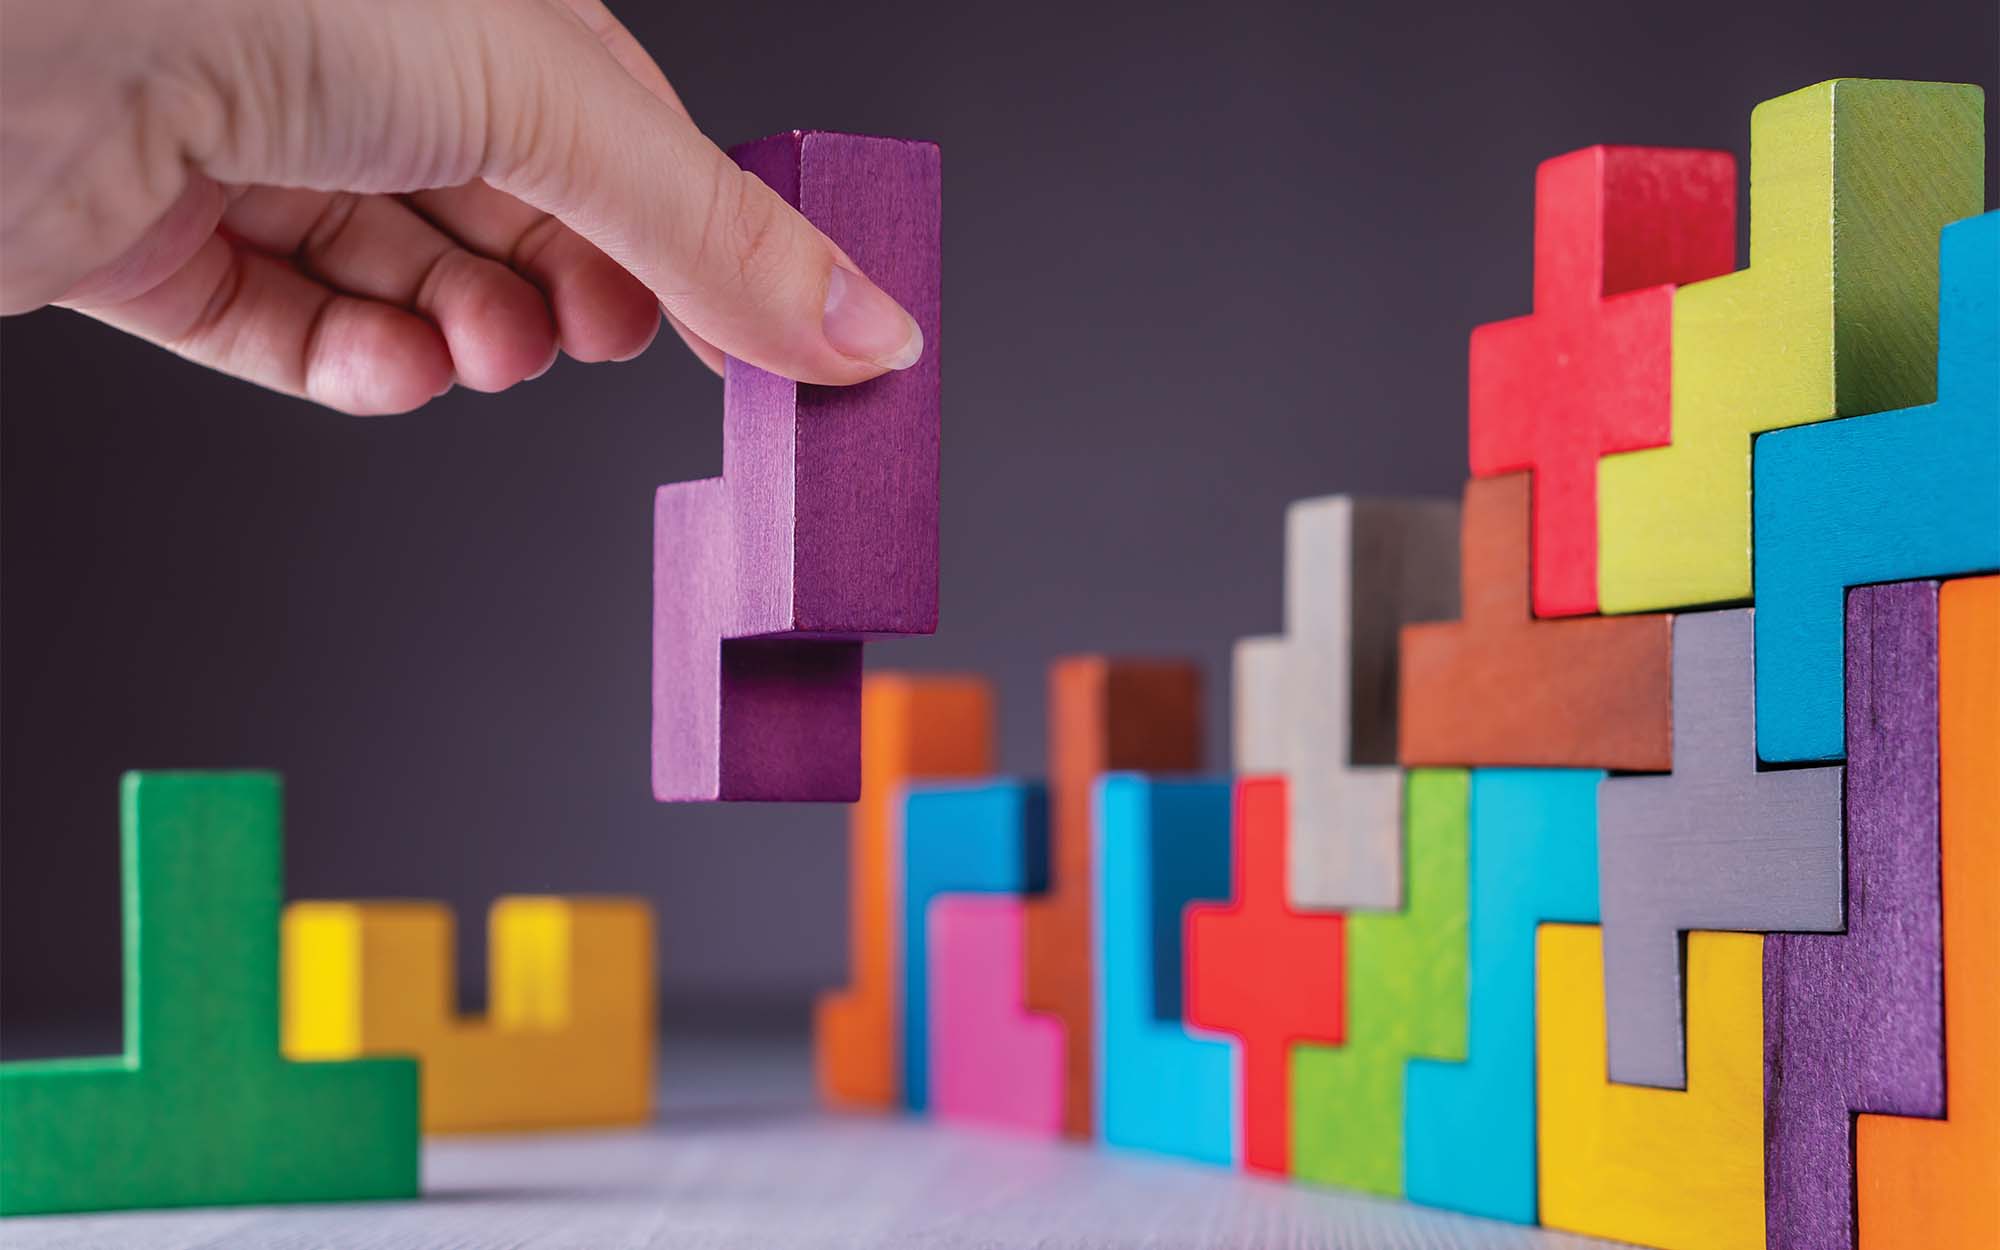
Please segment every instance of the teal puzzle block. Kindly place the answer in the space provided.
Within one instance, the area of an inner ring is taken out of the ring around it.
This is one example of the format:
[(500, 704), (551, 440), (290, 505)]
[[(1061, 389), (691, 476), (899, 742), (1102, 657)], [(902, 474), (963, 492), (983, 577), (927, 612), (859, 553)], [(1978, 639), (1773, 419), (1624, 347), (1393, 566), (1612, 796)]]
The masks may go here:
[(1754, 576), (1758, 755), (1768, 762), (1825, 761), (1844, 757), (1844, 612), (1847, 587), (2000, 570), (2000, 211), (1946, 225), (1941, 235), (1938, 400), (1929, 405), (1768, 432), (1754, 442)]
[(1417, 1202), (1525, 1224), (1537, 1221), (1535, 933), (1542, 922), (1598, 922), (1597, 798), (1600, 770), (1492, 769), (1471, 772), (1469, 818), (1470, 870), (1467, 1058), (1461, 1063), (1416, 1058), (1405, 1069), (1405, 1194)]
[(1046, 789), (1038, 782), (1003, 780), (971, 784), (914, 786), (904, 798), (901, 918), (902, 962), (902, 1060), (904, 1105), (914, 1111), (928, 1110), (928, 960), (926, 915), (931, 898), (948, 893), (1030, 894), (1047, 888), (1049, 848)]
[(1231, 891), (1231, 786), (1228, 780), (1155, 780), (1137, 774), (1111, 774), (1100, 779), (1094, 796), (1093, 945), (1095, 950), (1096, 1124), (1106, 1145), (1171, 1154), (1225, 1166), (1235, 1163), (1239, 1048), (1232, 1040), (1192, 1036), (1182, 1021), (1183, 908), (1192, 901), (1228, 902)]
[(412, 1059), (286, 1062), (279, 1051), (279, 918), (282, 878), (281, 782), (266, 773), (131, 773), (122, 781), (122, 842), (125, 1050), (118, 1056), (0, 1064), (0, 1215), (131, 1208), (415, 1197), (418, 1191), (418, 1073)]

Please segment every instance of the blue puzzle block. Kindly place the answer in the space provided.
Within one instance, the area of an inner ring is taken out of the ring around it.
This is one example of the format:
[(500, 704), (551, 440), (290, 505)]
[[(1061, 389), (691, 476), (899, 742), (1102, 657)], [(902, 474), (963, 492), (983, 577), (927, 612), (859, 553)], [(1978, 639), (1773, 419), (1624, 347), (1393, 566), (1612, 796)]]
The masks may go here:
[(1047, 797), (1042, 783), (1003, 780), (959, 785), (929, 785), (911, 788), (904, 800), (902, 910), (902, 1060), (904, 1105), (919, 1112), (928, 1109), (928, 907), (935, 895), (965, 893), (1027, 894), (1045, 890), (1048, 879)]
[(1414, 1059), (1406, 1071), (1405, 1179), (1407, 1196), (1417, 1202), (1527, 1224), (1537, 1220), (1536, 1121), (1536, 932), (1543, 922), (1596, 923), (1599, 918), (1597, 864), (1597, 792), (1601, 771), (1489, 769), (1471, 772), (1469, 818), (1469, 996), (1467, 1057), (1464, 1063)]
[(1844, 756), (1844, 600), (1848, 586), (1988, 572), (2000, 567), (2000, 213), (1989, 213), (1944, 227), (1940, 255), (1940, 341), (1935, 404), (1770, 432), (1754, 442), (1754, 576), (1758, 755), (1769, 762), (1836, 760)]
[(1095, 1018), (1097, 1056), (1096, 1123), (1107, 1145), (1171, 1154), (1226, 1166), (1235, 1162), (1238, 1047), (1233, 1041), (1193, 1037), (1182, 1023), (1183, 961), (1183, 908), (1192, 901), (1228, 901), (1231, 889), (1231, 786), (1227, 780), (1156, 781), (1136, 774), (1112, 774), (1100, 779), (1094, 798), (1093, 941), (1096, 959)]

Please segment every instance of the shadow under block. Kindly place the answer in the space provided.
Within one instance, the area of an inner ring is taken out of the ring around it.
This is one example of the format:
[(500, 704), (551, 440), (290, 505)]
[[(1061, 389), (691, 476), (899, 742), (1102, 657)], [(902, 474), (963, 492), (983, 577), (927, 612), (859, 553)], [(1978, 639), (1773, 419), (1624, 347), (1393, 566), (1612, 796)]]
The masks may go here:
[(1606, 454), (1668, 443), (1672, 286), (1727, 273), (1735, 264), (1736, 169), (1730, 154), (1689, 149), (1595, 146), (1541, 162), (1536, 175), (1533, 314), (1478, 326), (1471, 335), (1469, 362), (1469, 444), (1471, 471), (1478, 477), (1533, 471), (1533, 603), (1536, 616), (1589, 615), (1597, 610), (1597, 463)]
[(921, 1112), (930, 1107), (929, 964), (927, 917), (931, 901), (939, 895), (973, 893), (1024, 895), (1045, 890), (1048, 878), (1048, 820), (1046, 791), (1039, 783), (1006, 780), (912, 788), (904, 798), (900, 916), (901, 938), (901, 1085), (903, 1106)]
[(1050, 665), (1048, 695), (1048, 776), (1050, 881), (1046, 893), (1026, 902), (1026, 1006), (1053, 1015), (1062, 1025), (1065, 1070), (1063, 1133), (1085, 1139), (1092, 1134), (1092, 998), (1091, 881), (1092, 793), (1098, 777), (1109, 771), (1191, 772), (1199, 767), (1202, 742), (1200, 670), (1191, 662), (1084, 655), (1062, 658)]
[(1772, 433), (1757, 440), (1755, 452), (1760, 755), (1772, 762), (1837, 758), (1843, 753), (1841, 644), (1843, 591), (1850, 586), (2000, 570), (2000, 212), (1946, 226), (1941, 237), (1940, 333), (1935, 404)]
[(1598, 917), (1596, 795), (1602, 773), (1592, 770), (1481, 770), (1471, 773), (1468, 825), (1470, 870), (1467, 1035), (1462, 1063), (1413, 1058), (1405, 1074), (1404, 1174), (1406, 1195), (1422, 1203), (1526, 1224), (1536, 1220), (1536, 928), (1544, 921), (1592, 922)]
[(488, 917), (489, 1015), (485, 1020), (462, 1017), (456, 1011), (453, 917), (447, 906), (424, 902), (303, 901), (286, 907), (283, 922), (283, 1051), (294, 1059), (339, 1059), (378, 1055), (414, 1055), (420, 1062), (423, 1129), (433, 1133), (524, 1130), (644, 1123), (652, 1117), (657, 1027), (653, 918), (648, 905), (635, 899), (509, 895), (494, 902)]
[(1241, 1163), (1245, 1168), (1283, 1175), (1290, 1171), (1291, 1054), (1300, 1042), (1337, 1043), (1343, 1039), (1342, 915), (1298, 913), (1285, 900), (1286, 784), (1282, 778), (1250, 778), (1237, 781), (1232, 834), (1232, 897), (1227, 903), (1194, 903), (1185, 908), (1185, 1013), (1188, 1024), (1235, 1037), (1240, 1045)]
[(1224, 780), (1156, 780), (1127, 773), (1102, 777), (1096, 790), (1095, 905), (1097, 1082), (1095, 1116), (1099, 1136), (1106, 1145), (1153, 1151), (1226, 1166), (1237, 1162), (1239, 1072), (1235, 1042), (1192, 1035), (1183, 1022), (1183, 911), (1190, 903), (1227, 901), (1231, 886), (1231, 784)]
[(1671, 621), (1667, 616), (1538, 620), (1531, 615), (1529, 597), (1530, 482), (1527, 474), (1471, 480), (1465, 487), (1461, 547), (1461, 620), (1407, 625), (1401, 633), (1401, 762), (1408, 767), (1506, 766), (1664, 771), (1671, 765), (1670, 714)]
[(1463, 1060), (1467, 1034), (1468, 774), (1460, 770), (1428, 770), (1408, 773), (1405, 811), (1409, 901), (1402, 912), (1358, 910), (1347, 913), (1345, 933), (1345, 1043), (1339, 1047), (1300, 1045), (1292, 1056), (1292, 1172), (1302, 1179), (1399, 1197), (1404, 1191), (1404, 1071), (1411, 1057)]
[(801, 385), (732, 359), (726, 368), (722, 476), (660, 487), (655, 503), (652, 786), (661, 801), (732, 799), (851, 801), (857, 797), (862, 639), (934, 632), (938, 612), (939, 318), (940, 153), (934, 144), (818, 132), (791, 132), (738, 148), (732, 155), (842, 248), (867, 275), (915, 317), (925, 337), (925, 352), (914, 367), (847, 388)]
[(1835, 932), (1843, 923), (1842, 770), (1840, 766), (1762, 771), (1756, 769), (1752, 609), (1673, 616), (1675, 769), (1668, 775), (1609, 778), (1599, 790), (1599, 870), (1610, 1076), (1616, 1082), (1678, 1089), (1682, 1084), (1682, 934), (1692, 930)]
[(1284, 635), (1239, 639), (1234, 654), (1234, 765), (1239, 775), (1284, 775), (1291, 803), (1287, 889), (1290, 904), (1306, 910), (1363, 906), (1393, 909), (1401, 905), (1401, 773), (1396, 767), (1398, 643), (1401, 627), (1410, 621), (1450, 617), (1458, 611), (1458, 507), (1450, 501), (1332, 497), (1293, 502), (1286, 512)]
[(414, 1198), (418, 1191), (418, 1073), (408, 1058), (298, 1064), (281, 1058), (279, 1046), (279, 911), (282, 883), (281, 782), (272, 774), (147, 772), (123, 778), (121, 829), (125, 1050), (117, 1056), (0, 1064), (0, 1215), (153, 1207)]
[(1750, 267), (1677, 289), (1673, 295), (1670, 445), (1608, 456), (1599, 465), (1599, 604), (1610, 614), (1742, 601), (1751, 597), (1751, 439), (1760, 431), (1926, 403), (1933, 397), (1937, 306), (1936, 234), (1942, 225), (1982, 210), (1983, 101), (1976, 86), (1850, 79), (1827, 82), (1760, 104), (1751, 115)]
[(1944, 1112), (1939, 834), (1937, 585), (1917, 582), (1857, 589), (1847, 602), (1847, 913), (1845, 934), (1768, 936), (1763, 947), (1767, 1241), (1776, 1250), (1854, 1246), (1853, 1113), (1870, 1112), (1937, 1117)]
[(1064, 1107), (1063, 1023), (1049, 1016), (1024, 1009), (1024, 899), (1003, 896), (943, 895), (931, 901), (928, 923), (932, 1109), (937, 1118), (1006, 1128), (1052, 1138), (1062, 1132)]
[(894, 885), (899, 870), (902, 789), (911, 780), (982, 777), (993, 772), (994, 706), (990, 683), (972, 677), (877, 673), (864, 676), (862, 688), (861, 795), (849, 812), (849, 979), (847, 987), (820, 996), (814, 1009), (814, 1066), (819, 1098), (833, 1106), (887, 1110), (901, 1102), (897, 1050), (898, 969)]
[(2000, 881), (2000, 576), (1947, 582), (1939, 592), (1938, 673), (1939, 820), (1942, 893), (1945, 1117), (1942, 1121), (1863, 1114), (1856, 1121), (1856, 1176), (1859, 1243), (1862, 1250), (1902, 1247), (1993, 1246), (2000, 1239), (2000, 1077)]
[(1538, 991), (1541, 1218), (1550, 1227), (1670, 1250), (1762, 1250), (1764, 1244), (1761, 935), (1699, 932), (1688, 936), (1688, 1089), (1682, 1091), (1610, 1083), (1605, 1070), (1604, 977), (1597, 930), (1588, 926), (1548, 925), (1539, 936)]

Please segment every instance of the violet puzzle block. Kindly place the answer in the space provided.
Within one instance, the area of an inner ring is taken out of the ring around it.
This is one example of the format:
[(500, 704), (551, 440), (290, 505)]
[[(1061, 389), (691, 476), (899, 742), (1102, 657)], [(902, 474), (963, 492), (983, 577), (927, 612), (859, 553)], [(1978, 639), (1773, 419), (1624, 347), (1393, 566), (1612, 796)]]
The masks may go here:
[(726, 368), (722, 477), (662, 486), (655, 503), (652, 782), (657, 800), (853, 800), (858, 796), (861, 645), (864, 638), (934, 633), (938, 613), (939, 331), (940, 154), (933, 144), (817, 132), (791, 132), (739, 148), (733, 154), (846, 251), (861, 269), (917, 319), (927, 345), (916, 366), (848, 388), (801, 385), (731, 359)]
[(919, 1112), (930, 1107), (929, 962), (927, 915), (932, 900), (940, 895), (977, 893), (1023, 896), (1047, 889), (1049, 851), (1047, 794), (1041, 783), (1001, 780), (982, 783), (912, 787), (904, 798), (900, 930), (902, 949), (901, 1061), (904, 1106)]
[(1109, 774), (1099, 780), (1094, 797), (1094, 925), (1096, 1064), (1095, 1119), (1102, 1142), (1109, 1146), (1157, 1152), (1224, 1166), (1235, 1164), (1238, 1135), (1239, 1053), (1234, 1040), (1192, 1034), (1183, 1023), (1183, 910), (1194, 901), (1227, 902), (1231, 892), (1231, 784), (1221, 780), (1156, 780), (1136, 774)]
[(1944, 1112), (1939, 812), (1938, 587), (1933, 581), (1855, 589), (1846, 604), (1847, 828), (1847, 926), (1844, 935), (1772, 935), (1764, 944), (1767, 1244), (1775, 1250), (1807, 1250), (1854, 1245), (1855, 1163), (1852, 1144), (1855, 1112), (1941, 1118)]
[(1000, 1127), (1051, 1138), (1061, 1134), (1065, 1091), (1064, 1027), (1058, 1017), (1025, 1009), (1024, 901), (1017, 896), (943, 895), (932, 900), (928, 920), (931, 1104), (937, 1118)]
[(290, 1063), (279, 1048), (279, 921), (282, 880), (281, 782), (273, 773), (127, 773), (121, 788), (125, 1050), (116, 1056), (0, 1064), (0, 1215), (153, 1207), (412, 1198), (418, 1193), (418, 1072), (409, 1058)]
[(1422, 1203), (1529, 1225), (1537, 1220), (1536, 1005), (1536, 933), (1544, 921), (1592, 923), (1598, 919), (1597, 794), (1601, 770), (1480, 769), (1472, 771), (1469, 814), (1470, 872), (1467, 1047), (1464, 1062), (1412, 1059), (1405, 1072), (1404, 1187), (1407, 1197)]
[(1614, 1082), (1685, 1089), (1683, 936), (1688, 930), (1836, 932), (1843, 923), (1842, 769), (1834, 767), (1758, 771), (1755, 756), (1753, 609), (1680, 614), (1673, 618), (1673, 773), (1610, 778), (1599, 793), (1599, 862), (1609, 1079)]
[(1767, 433), (1754, 442), (1754, 588), (1757, 607), (1758, 753), (1771, 763), (1841, 758), (1843, 599), (1846, 587), (2000, 570), (2000, 211), (1946, 225), (1941, 236), (1937, 402), (1926, 406), (1861, 416)]
[(1241, 639), (1235, 653), (1234, 767), (1243, 775), (1284, 774), (1290, 798), (1287, 901), (1299, 909), (1396, 908), (1402, 906), (1402, 774), (1396, 766), (1398, 638), (1405, 622), (1457, 616), (1459, 513), (1456, 500), (1368, 499), (1335, 496), (1294, 502), (1286, 511), (1285, 635)]

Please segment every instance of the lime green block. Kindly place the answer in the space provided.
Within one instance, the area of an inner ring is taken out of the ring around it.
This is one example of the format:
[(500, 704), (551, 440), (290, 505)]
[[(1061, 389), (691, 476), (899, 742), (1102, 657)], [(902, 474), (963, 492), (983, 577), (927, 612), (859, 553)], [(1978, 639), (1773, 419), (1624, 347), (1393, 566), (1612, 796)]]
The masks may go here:
[(1302, 1179), (1390, 1196), (1403, 1194), (1404, 1071), (1411, 1057), (1463, 1060), (1467, 1033), (1468, 773), (1460, 769), (1408, 772), (1404, 799), (1405, 909), (1398, 912), (1351, 910), (1346, 920), (1346, 1044), (1336, 1047), (1301, 1045), (1291, 1051), (1291, 1157), (1294, 1174)]
[(414, 1060), (287, 1062), (279, 1053), (279, 917), (282, 877), (281, 782), (266, 773), (132, 773), (123, 778), (122, 801), (125, 1050), (117, 1057), (0, 1064), (0, 1215), (128, 1208), (414, 1197), (418, 1190), (418, 1081)]

